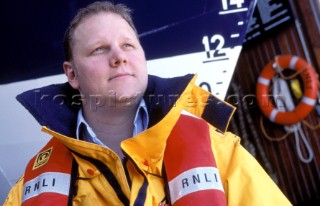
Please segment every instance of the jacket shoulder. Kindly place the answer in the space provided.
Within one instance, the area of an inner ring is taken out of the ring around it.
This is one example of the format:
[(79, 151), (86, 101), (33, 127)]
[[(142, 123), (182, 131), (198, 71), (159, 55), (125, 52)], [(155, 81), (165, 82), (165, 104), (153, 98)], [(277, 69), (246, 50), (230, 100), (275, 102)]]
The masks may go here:
[(24, 180), (24, 176), (22, 176), (11, 189), (9, 192), (7, 197), (3, 205), (4, 206), (20, 206), (21, 204), (22, 196), (23, 184)]

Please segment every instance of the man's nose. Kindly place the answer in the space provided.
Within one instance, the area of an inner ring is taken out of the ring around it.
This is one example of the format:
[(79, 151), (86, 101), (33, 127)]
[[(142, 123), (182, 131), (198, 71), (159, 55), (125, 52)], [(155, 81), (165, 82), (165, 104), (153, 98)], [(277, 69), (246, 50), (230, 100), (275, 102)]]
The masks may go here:
[(127, 57), (124, 51), (123, 52), (120, 48), (116, 48), (114, 49), (113, 49), (111, 57), (109, 61), (110, 61), (110, 66), (113, 67), (118, 67), (123, 64), (126, 64), (127, 62)]

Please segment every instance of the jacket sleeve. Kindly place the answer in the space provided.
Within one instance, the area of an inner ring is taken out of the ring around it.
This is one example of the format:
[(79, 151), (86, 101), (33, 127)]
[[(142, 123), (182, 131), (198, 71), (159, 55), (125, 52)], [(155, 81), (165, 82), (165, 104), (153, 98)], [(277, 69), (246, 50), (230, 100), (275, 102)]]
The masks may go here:
[(251, 154), (244, 149), (239, 143), (235, 143), (233, 152), (231, 154), (229, 165), (226, 172), (226, 189), (228, 204), (230, 206), (238, 205), (255, 206), (257, 205), (262, 206), (271, 206), (269, 205), (278, 206), (282, 206), (291, 205), (291, 204), (282, 192), (260, 165)]
[(19, 206), (21, 205), (22, 195), (23, 183), (24, 177), (21, 177), (18, 181), (11, 189), (3, 205), (4, 206)]

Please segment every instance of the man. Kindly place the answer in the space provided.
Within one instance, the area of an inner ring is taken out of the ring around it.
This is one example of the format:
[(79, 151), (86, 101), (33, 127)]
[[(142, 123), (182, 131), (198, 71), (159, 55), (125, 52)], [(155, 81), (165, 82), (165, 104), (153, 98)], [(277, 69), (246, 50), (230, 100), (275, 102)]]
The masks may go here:
[[(18, 96), (18, 100), (31, 112), (43, 127), (43, 130), (54, 137), (29, 163), (23, 176), (12, 189), (7, 198), (5, 205), (134, 205), (185, 205), (189, 204), (208, 205), (291, 205), (259, 165), (239, 144), (239, 138), (225, 131), (234, 111), (233, 107), (223, 102), (194, 84), (196, 76), (190, 75), (168, 79), (147, 75), (146, 59), (130, 16), (130, 10), (123, 5), (115, 5), (109, 2), (96, 2), (81, 10), (71, 23), (65, 35), (66, 61), (62, 64), (69, 83), (61, 85), (53, 85), (38, 89), (35, 91), (61, 97), (69, 101), (60, 102), (38, 99), (34, 102), (35, 90), (27, 92)], [(80, 97), (80, 107), (76, 98)]]

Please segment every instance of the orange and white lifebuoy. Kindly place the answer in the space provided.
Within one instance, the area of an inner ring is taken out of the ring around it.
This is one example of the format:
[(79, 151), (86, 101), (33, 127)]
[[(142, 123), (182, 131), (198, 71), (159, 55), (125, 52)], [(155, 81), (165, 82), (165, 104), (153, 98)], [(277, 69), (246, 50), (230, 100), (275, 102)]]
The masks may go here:
[[(289, 125), (294, 124), (302, 120), (312, 111), (315, 104), (317, 100), (318, 88), (318, 78), (314, 68), (310, 65), (304, 60), (296, 56), (286, 55), (278, 56), (273, 60), (266, 65), (259, 76), (256, 89), (256, 93), (259, 106), (265, 116), (269, 118), (273, 122), (284, 125)], [(303, 82), (304, 94), (299, 103), (294, 110), (290, 111), (283, 112), (278, 110), (270, 100), (269, 90), (270, 82), (273, 77), (277, 72), (281, 72), (286, 69), (290, 69), (295, 71), (299, 73), (302, 78)]]

